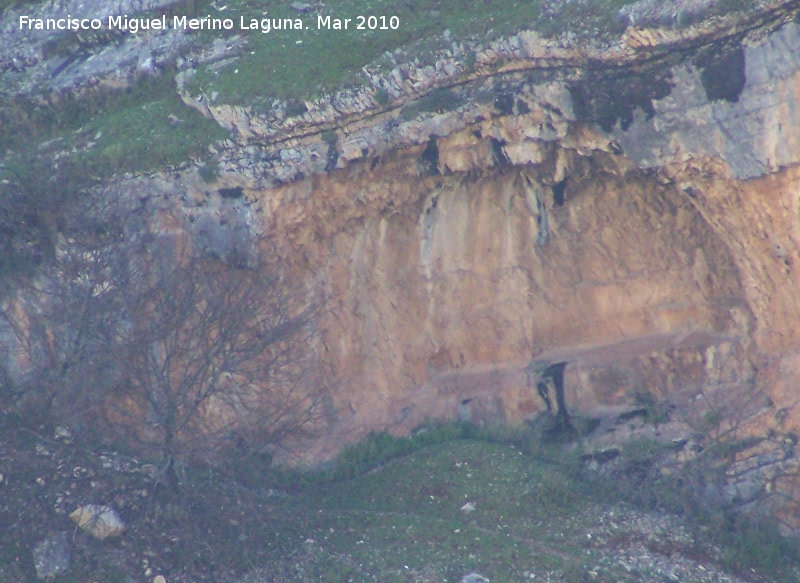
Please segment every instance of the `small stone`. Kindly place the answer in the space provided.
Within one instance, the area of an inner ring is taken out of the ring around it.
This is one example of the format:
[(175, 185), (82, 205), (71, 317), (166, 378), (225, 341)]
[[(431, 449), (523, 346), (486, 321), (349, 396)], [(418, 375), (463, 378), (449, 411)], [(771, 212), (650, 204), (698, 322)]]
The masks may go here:
[(467, 514), (472, 512), (475, 511), (475, 504), (472, 502), (468, 502), (465, 504), (460, 508), (461, 512), (467, 513)]
[(57, 440), (63, 440), (68, 441), (72, 440), (73, 435), (70, 429), (64, 426), (56, 426), (54, 433), (54, 438)]
[(153, 464), (143, 464), (139, 469), (140, 472), (146, 475), (151, 478), (156, 478), (159, 473), (158, 468)]
[(460, 583), (489, 583), (489, 579), (477, 573), (470, 573), (461, 579)]
[(294, 2), (290, 4), (291, 8), (300, 12), (304, 13), (308, 12), (311, 8), (311, 5), (307, 3), (299, 2)]
[(108, 506), (91, 504), (84, 506), (78, 508), (69, 515), (71, 520), (77, 524), (80, 528), (96, 538), (103, 540), (110, 537), (119, 536), (124, 530), (125, 526), (122, 520), (115, 510)]
[(156, 578), (155, 576), (152, 583), (166, 583), (166, 581), (165, 577), (161, 575), (157, 575)]
[(64, 532), (60, 532), (54, 534), (39, 542), (35, 546), (33, 552), (34, 564), (38, 580), (51, 580), (67, 572), (70, 566), (70, 553), (68, 543), (68, 535)]

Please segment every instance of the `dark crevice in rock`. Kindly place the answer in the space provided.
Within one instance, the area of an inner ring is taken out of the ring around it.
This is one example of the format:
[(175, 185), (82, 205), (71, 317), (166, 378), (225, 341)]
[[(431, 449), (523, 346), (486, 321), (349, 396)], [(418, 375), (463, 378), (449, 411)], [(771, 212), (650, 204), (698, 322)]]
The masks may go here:
[(625, 412), (621, 413), (618, 418), (621, 422), (627, 421), (634, 418), (639, 417), (645, 418), (649, 416), (649, 410), (645, 407), (641, 407)]
[(218, 189), (218, 193), (222, 198), (229, 199), (241, 198), (244, 194), (242, 187), (235, 187), (233, 188), (224, 188)]
[(565, 203), (565, 194), (568, 178), (565, 178), (552, 186), (552, 190), (554, 203), (555, 206), (560, 207)]
[(420, 157), (420, 165), (424, 173), (432, 175), (437, 175), (440, 173), (439, 166), (439, 154), (436, 136), (432, 134), (429, 138), (427, 145)]
[(492, 152), (496, 165), (501, 166), (510, 166), (511, 162), (505, 150), (506, 141), (495, 138), (491, 138)]
[(585, 462), (593, 461), (601, 464), (606, 463), (615, 459), (621, 454), (621, 450), (618, 447), (605, 450), (581, 455), (581, 460)]
[(513, 114), (514, 108), (515, 99), (513, 95), (509, 94), (501, 94), (495, 98), (493, 105), (498, 112), (502, 115), (509, 115)]
[(547, 210), (543, 202), (537, 199), (538, 214), (537, 219), (537, 244), (541, 247), (546, 246), (549, 241), (549, 226)]
[(337, 148), (337, 143), (329, 143), (326, 158), (326, 162), (325, 171), (328, 172), (336, 168), (339, 158), (340, 154)]
[(637, 108), (642, 110), (649, 120), (656, 114), (652, 101), (665, 98), (671, 91), (673, 86), (670, 72), (660, 73), (653, 71), (646, 73), (625, 73), (618, 75), (612, 75), (607, 72), (594, 73), (569, 87), (576, 116), (581, 120), (597, 124), (605, 131), (611, 131), (618, 123), (623, 131), (627, 130), (633, 121), (634, 113)]
[(737, 102), (746, 83), (745, 64), (745, 55), (743, 47), (739, 46), (703, 54), (696, 60), (701, 72), (701, 81), (709, 101), (724, 100), (733, 103)]

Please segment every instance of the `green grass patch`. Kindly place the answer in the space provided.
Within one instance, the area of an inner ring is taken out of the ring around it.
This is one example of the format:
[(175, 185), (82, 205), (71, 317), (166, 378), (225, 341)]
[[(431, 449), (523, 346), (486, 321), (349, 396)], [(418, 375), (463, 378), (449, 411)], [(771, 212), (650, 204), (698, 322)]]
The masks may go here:
[[(586, 557), (592, 557), (591, 545), (584, 544), (586, 534), (602, 509), (622, 503), (637, 506), (644, 511), (673, 509), (687, 520), (699, 543), (719, 546), (720, 554), (706, 559), (739, 574), (753, 570), (789, 580), (796, 576), (800, 556), (791, 540), (781, 536), (774, 521), (754, 521), (740, 515), (731, 515), (723, 508), (704, 507), (698, 512), (697, 493), (688, 491), (677, 476), (661, 476), (656, 465), (667, 446), (651, 439), (636, 439), (622, 446), (623, 475), (604, 477), (585, 470), (578, 447), (569, 454), (563, 441), (546, 439), (547, 426), (532, 425), (484, 427), (454, 423), (432, 426), (413, 436), (396, 438), (382, 432), (345, 449), (328, 471), (301, 482), (296, 497), (313, 497), (314, 514), (319, 520), (311, 540), (332, 557), (347, 556), (351, 564), (369, 565), (368, 572), (394, 573), (402, 581), (405, 567), (418, 577), (425, 573), (435, 580), (454, 580), (472, 570), (503, 581), (519, 580), (523, 575), (520, 565), (536, 556), (544, 572), (559, 573), (567, 580), (579, 580), (586, 575)], [(627, 581), (627, 573), (611, 568), (598, 580)], [(456, 562), (457, 569), (447, 569), (445, 557), (466, 556), (475, 560)], [(350, 574), (355, 581), (370, 580), (357, 570)], [(476, 509), (470, 512), (461, 510), (467, 502)], [(537, 548), (538, 555), (525, 552)]]
[(206, 151), (207, 146), (228, 136), (228, 132), (190, 108), (184, 106), (175, 92), (165, 83), (153, 83), (151, 92), (139, 84), (131, 93), (121, 96), (123, 103), (102, 115), (94, 118), (84, 127), (97, 136), (95, 150), (88, 155), (95, 159), (102, 169), (114, 172), (135, 170), (140, 167), (155, 168), (181, 163), (189, 157)]
[[(0, 152), (6, 152), (5, 166), (11, 167), (28, 158), (38, 158), (40, 153), (69, 152), (66, 164), (78, 164), (88, 168), (93, 177), (106, 178), (118, 172), (155, 169), (181, 163), (191, 157), (205, 152), (209, 144), (227, 137), (229, 133), (182, 103), (169, 76), (145, 77), (127, 89), (97, 90), (79, 98), (67, 98), (55, 105), (37, 105), (25, 99), (10, 100), (0, 107), (0, 118), (7, 130), (0, 137)], [(46, 144), (42, 151), (40, 144)]]
[[(580, 484), (554, 467), (540, 464), (511, 446), (468, 439), (460, 439), (419, 449), (402, 457), (396, 457), (355, 478), (335, 481), (304, 490), (298, 495), (313, 518), (308, 524), (305, 538), (307, 547), (334, 557), (346, 556), (351, 566), (357, 565), (354, 581), (365, 581), (377, 575), (381, 580), (405, 581), (426, 575), (433, 580), (455, 580), (472, 571), (479, 571), (493, 580), (506, 581), (521, 580), (524, 572), (562, 571), (573, 559), (577, 564), (585, 554), (579, 523), (564, 525), (563, 515), (571, 514), (591, 501)], [(558, 545), (560, 556), (543, 554), (537, 545)], [(370, 438), (384, 452), (389, 440)], [(561, 541), (567, 532), (576, 534), (572, 543), (565, 545)], [(542, 525), (559, 525), (558, 532)], [(461, 510), (470, 503), (474, 511)]]
[[(274, 30), (266, 34), (256, 32), (249, 35), (249, 51), (233, 64), (221, 70), (201, 69), (192, 81), (193, 88), (208, 94), (218, 90), (222, 102), (267, 105), (275, 98), (310, 97), (338, 89), (349, 82), (358, 82), (356, 74), (365, 65), (377, 60), (386, 52), (418, 43), (410, 53), (410, 58), (423, 58), (435, 49), (450, 46), (441, 37), (442, 30), (449, 29), (457, 39), (473, 35), (492, 37), (533, 25), (541, 15), (540, 1), (514, 2), (503, 0), (493, 2), (488, 12), (464, 10), (463, 4), (454, 0), (374, 0), (367, 5), (354, 0), (327, 2), (323, 15), (342, 20), (351, 19), (348, 30), (317, 30), (317, 13), (300, 15), (287, 6), (270, 7), (269, 18), (302, 18), (304, 30)], [(399, 18), (399, 27), (394, 30), (356, 30), (358, 15)], [(263, 19), (261, 7), (248, 8), (246, 2), (230, 2), (228, 11), (238, 23), (238, 17)]]

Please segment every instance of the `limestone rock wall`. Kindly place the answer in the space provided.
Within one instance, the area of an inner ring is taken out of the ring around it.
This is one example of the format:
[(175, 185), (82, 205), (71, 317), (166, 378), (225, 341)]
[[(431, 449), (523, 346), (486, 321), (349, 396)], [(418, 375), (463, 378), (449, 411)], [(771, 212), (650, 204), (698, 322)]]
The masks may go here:
[(765, 34), (742, 34), (677, 58), (660, 58), (648, 66), (545, 77), (520, 73), (497, 77), (474, 91), (492, 89), (495, 101), (484, 107), (464, 88), (465, 105), (406, 125), (404, 149), (383, 153), (367, 148), (356, 153), (343, 168), (266, 190), (256, 178), (249, 195), (259, 202), (270, 231), (282, 233), (286, 255), (313, 272), (331, 300), (324, 342), (340, 385), (332, 449), (347, 435), (385, 428), (406, 431), (429, 416), (456, 416), (463, 401), (488, 415), (518, 421), (542, 408), (525, 372), (529, 362), (562, 358), (572, 363), (571, 401), (578, 406), (620, 404), (636, 392), (702, 391), (713, 383), (744, 384), (777, 395), (768, 375), (799, 342), (793, 322), (798, 310), (792, 264), (797, 254), (796, 127), (790, 102), (799, 67), (790, 56), (798, 26), (793, 21)]
[[(641, 172), (623, 156), (599, 150), (585, 152), (554, 146), (544, 149), (537, 164), (480, 167), (457, 173), (422, 172), (419, 161), (425, 152), (418, 148), (373, 166), (357, 167), (271, 190), (263, 213), (284, 236), (285, 254), (300, 261), (324, 287), (329, 304), (323, 324), (326, 358), (338, 374), (336, 436), (327, 446), (336, 447), (343, 432), (356, 437), (371, 429), (409, 430), (429, 417), (456, 417), (460, 402), (471, 401), (473, 409), (514, 422), (534, 415), (543, 405), (526, 377), (525, 368), (534, 358), (560, 350), (559, 356), (580, 363), (564, 348), (619, 344), (634, 338), (655, 337), (649, 352), (659, 353), (682, 346), (680, 337), (698, 329), (724, 337), (747, 339), (753, 322), (733, 257), (686, 194)], [(450, 136), (440, 152), (441, 160), (454, 155), (447, 147), (461, 152), (463, 141), (475, 140), (473, 152), (492, 147), (489, 139), (480, 145), (472, 129)], [(608, 402), (609, 387), (594, 386), (569, 398), (578, 407)], [(618, 393), (661, 387), (654, 366)], [(621, 347), (614, 358), (634, 359), (636, 349)], [(751, 373), (744, 353), (739, 373), (744, 382)], [(704, 350), (718, 342), (693, 347), (703, 360)]]
[[(324, 291), (329, 306), (322, 324), (325, 357), (337, 377), (330, 428), (313, 455), (329, 456), (344, 443), (379, 428), (404, 433), (429, 417), (469, 416), (520, 421), (543, 408), (528, 374), (537, 364), (567, 359), (568, 400), (578, 409), (625, 404), (641, 391), (690, 401), (720, 388), (775, 404), (771, 413), (759, 415), (758, 427), (793, 427), (798, 346), (796, 262), (798, 230), (797, 122), (793, 105), (800, 63), (793, 57), (799, 26), (788, 18), (782, 24), (730, 30), (717, 41), (696, 44), (689, 51), (653, 52), (652, 59), (630, 58), (624, 67), (560, 69), (556, 73), (515, 69), (453, 87), (453, 110), (429, 113), (410, 120), (388, 112), (355, 122), (335, 137), (295, 137), (276, 146), (247, 143), (224, 154), (242, 170), (229, 176), (258, 207), (265, 231), (279, 236), (285, 257)], [(339, 148), (336, 168), (322, 169), (333, 145)]]

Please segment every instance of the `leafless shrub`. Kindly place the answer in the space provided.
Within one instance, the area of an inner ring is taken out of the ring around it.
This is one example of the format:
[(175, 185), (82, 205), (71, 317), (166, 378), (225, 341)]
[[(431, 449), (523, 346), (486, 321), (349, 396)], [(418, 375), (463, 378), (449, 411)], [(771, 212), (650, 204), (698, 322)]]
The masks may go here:
[(46, 339), (34, 391), (37, 402), (46, 404), (54, 418), (112, 437), (130, 448), (160, 454), (166, 468), (174, 467), (174, 462), (193, 459), (214, 460), (232, 444), (265, 451), (296, 444), (312, 429), (325, 388), (316, 355), (314, 323), (318, 305), (300, 286), (293, 286), (278, 264), (266, 261), (243, 268), (231, 267), (194, 251), (184, 237), (155, 238), (131, 229), (130, 209), (94, 201), (97, 207), (86, 210), (80, 228), (58, 242), (50, 278), (37, 292), (42, 310), (37, 321)]

